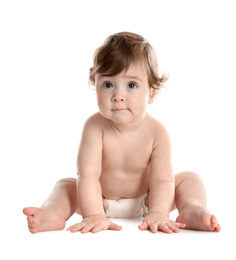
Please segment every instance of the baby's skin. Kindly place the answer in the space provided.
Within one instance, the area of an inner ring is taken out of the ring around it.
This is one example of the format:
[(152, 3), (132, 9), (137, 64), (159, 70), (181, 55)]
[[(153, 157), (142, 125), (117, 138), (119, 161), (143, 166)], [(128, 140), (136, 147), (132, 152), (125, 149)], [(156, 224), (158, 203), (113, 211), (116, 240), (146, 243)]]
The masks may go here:
[[(27, 216), (29, 232), (34, 233), (46, 231), (61, 230), (65, 228), (66, 222), (64, 218), (57, 212), (51, 209), (40, 208), (32, 207), (28, 207), (23, 210), (24, 214)], [(194, 230), (208, 231), (212, 231), (219, 232), (221, 228), (215, 216), (211, 214), (208, 210), (203, 207), (193, 205), (185, 208), (176, 220), (178, 222), (187, 223), (185, 224), (179, 225), (179, 228), (184, 228)], [(107, 218), (107, 223), (103, 226), (101, 230), (91, 229), (93, 230), (84, 229), (85, 225), (85, 221), (79, 229), (77, 224), (70, 227), (66, 230), (73, 232), (81, 231), (81, 233), (86, 233), (90, 231), (93, 233), (96, 233), (102, 230), (114, 230), (118, 231), (122, 229), (122, 227), (113, 223)], [(147, 230), (147, 224), (145, 223), (137, 228), (141, 230)], [(165, 233), (179, 232), (178, 228), (173, 228), (172, 232), (169, 230)], [(153, 233), (157, 233), (157, 229), (153, 229)]]
[[(23, 209), (24, 214), (28, 216), (28, 224), (30, 232), (35, 233), (42, 231), (59, 230), (65, 228), (65, 221), (75, 212), (83, 216), (83, 221), (69, 227), (67, 231), (84, 233), (91, 232), (96, 233), (102, 230), (119, 230), (123, 228), (106, 217), (103, 206), (103, 198), (118, 200), (124, 198), (135, 198), (149, 192), (144, 204), (148, 207), (149, 212), (138, 227), (141, 231), (149, 229), (153, 233), (160, 231), (167, 233), (178, 232), (180, 228), (208, 231), (220, 231), (221, 228), (215, 216), (206, 209), (206, 196), (204, 187), (200, 177), (192, 172), (184, 172), (174, 175), (172, 170), (170, 138), (164, 126), (158, 121), (146, 112), (147, 105), (152, 103), (156, 95), (155, 89), (149, 87), (146, 72), (141, 64), (135, 63), (126, 70), (115, 76), (96, 75), (95, 82), (99, 112), (89, 118), (85, 124), (78, 155), (78, 179), (63, 179), (57, 183), (52, 193), (40, 208), (30, 207)], [(177, 207), (179, 214), (175, 222), (169, 219), (169, 213)]]

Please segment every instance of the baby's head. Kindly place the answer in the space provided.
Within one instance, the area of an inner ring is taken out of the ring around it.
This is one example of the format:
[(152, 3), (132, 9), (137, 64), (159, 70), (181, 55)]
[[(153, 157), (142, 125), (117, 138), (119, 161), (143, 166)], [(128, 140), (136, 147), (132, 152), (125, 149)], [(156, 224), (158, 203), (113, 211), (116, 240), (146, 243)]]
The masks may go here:
[(140, 35), (128, 32), (122, 32), (109, 36), (99, 48), (95, 51), (93, 61), (93, 67), (90, 68), (89, 81), (91, 85), (95, 85), (95, 76), (97, 73), (106, 76), (114, 76), (119, 74), (124, 70), (128, 70), (131, 64), (138, 62), (141, 62), (146, 70), (148, 78), (149, 87), (153, 88), (158, 92), (162, 85), (168, 78), (163, 75), (159, 77), (158, 68), (158, 64), (156, 55), (154, 50), (147, 40)]

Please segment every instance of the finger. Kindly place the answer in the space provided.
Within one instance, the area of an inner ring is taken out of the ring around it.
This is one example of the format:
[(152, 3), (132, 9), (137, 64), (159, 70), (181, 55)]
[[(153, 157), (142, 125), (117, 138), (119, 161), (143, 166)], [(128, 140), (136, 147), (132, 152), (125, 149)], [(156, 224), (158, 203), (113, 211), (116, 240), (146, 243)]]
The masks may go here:
[(84, 228), (84, 224), (77, 224), (79, 225), (75, 225), (71, 230), (72, 233), (80, 231)]
[(146, 230), (148, 227), (147, 223), (145, 221), (140, 225), (137, 227), (141, 230)]
[(149, 228), (150, 229), (152, 233), (157, 233), (158, 228), (156, 224), (151, 224)]
[(176, 226), (171, 223), (167, 223), (166, 225), (167, 225), (169, 229), (176, 233), (180, 232), (179, 231), (179, 230)]
[(167, 233), (172, 233), (172, 230), (165, 224), (160, 224), (158, 227), (159, 230), (164, 232)]
[(186, 224), (182, 223), (176, 223), (176, 227), (181, 228), (185, 228), (186, 226)]
[(86, 233), (92, 231), (92, 230), (94, 227), (94, 225), (91, 225), (87, 224), (81, 231), (81, 233), (85, 234)]
[(101, 225), (97, 225), (92, 229), (92, 233), (96, 233), (102, 231), (100, 230), (104, 230), (103, 229)]
[(67, 231), (71, 231), (75, 226), (76, 225), (73, 225), (71, 226), (66, 229)]
[(184, 228), (186, 225), (186, 224), (178, 222), (172, 221), (170, 222), (176, 226), (176, 227), (180, 228)]
[(119, 231), (122, 229), (122, 226), (120, 226), (114, 223), (112, 223), (110, 224), (108, 229), (110, 230), (114, 230)]
[(80, 223), (76, 223), (78, 224), (73, 225), (68, 228), (67, 227), (67, 231), (71, 231), (72, 233), (75, 232), (82, 230), (85, 225), (86, 224)]

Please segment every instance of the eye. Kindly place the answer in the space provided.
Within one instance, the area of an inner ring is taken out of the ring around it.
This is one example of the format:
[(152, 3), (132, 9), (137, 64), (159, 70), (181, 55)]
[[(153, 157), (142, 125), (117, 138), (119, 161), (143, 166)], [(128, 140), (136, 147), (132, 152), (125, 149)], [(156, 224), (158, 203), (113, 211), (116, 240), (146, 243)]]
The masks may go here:
[(103, 84), (103, 87), (107, 89), (114, 87), (113, 86), (111, 83), (107, 82)]
[(127, 85), (127, 88), (132, 89), (138, 88), (137, 87), (136, 83), (130, 83)]

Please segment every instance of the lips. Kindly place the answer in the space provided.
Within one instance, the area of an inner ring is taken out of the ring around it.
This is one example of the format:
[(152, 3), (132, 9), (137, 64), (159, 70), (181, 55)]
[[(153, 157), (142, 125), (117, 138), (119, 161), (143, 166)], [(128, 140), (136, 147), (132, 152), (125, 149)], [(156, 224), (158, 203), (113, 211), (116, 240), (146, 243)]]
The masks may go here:
[(123, 111), (128, 109), (122, 108), (114, 108), (116, 109), (112, 109), (112, 111)]

